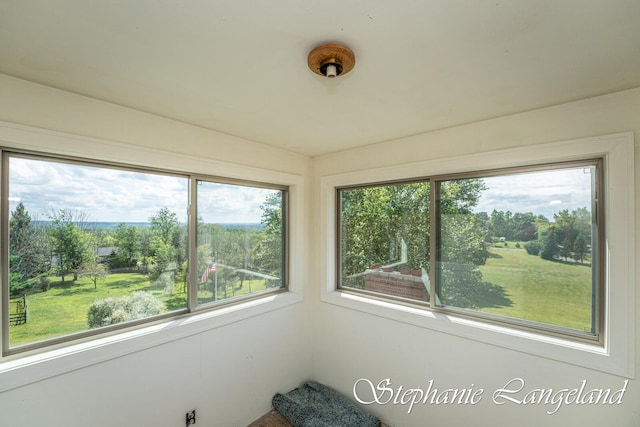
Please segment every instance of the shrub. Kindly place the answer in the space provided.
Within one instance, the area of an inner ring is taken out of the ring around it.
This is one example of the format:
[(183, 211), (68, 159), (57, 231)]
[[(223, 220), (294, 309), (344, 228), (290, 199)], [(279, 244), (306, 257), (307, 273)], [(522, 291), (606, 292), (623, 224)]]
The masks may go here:
[(153, 284), (153, 289), (164, 289), (164, 292), (168, 295), (174, 294), (173, 293), (175, 285), (175, 281), (174, 277), (175, 275), (173, 271), (165, 271), (159, 275)]
[(146, 292), (135, 292), (129, 296), (115, 297), (97, 300), (90, 306), (87, 313), (89, 328), (94, 328), (143, 318), (159, 314), (163, 312), (165, 307), (163, 303), (151, 294)]
[(537, 256), (540, 252), (541, 245), (539, 241), (535, 240), (533, 241), (527, 242), (524, 246), (528, 254), (532, 255)]

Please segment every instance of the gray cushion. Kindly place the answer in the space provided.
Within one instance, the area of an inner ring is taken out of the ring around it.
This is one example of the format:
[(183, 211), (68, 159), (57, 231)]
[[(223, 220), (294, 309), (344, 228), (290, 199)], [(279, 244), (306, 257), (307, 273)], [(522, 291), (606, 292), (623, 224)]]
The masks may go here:
[(380, 427), (380, 419), (360, 409), (344, 396), (329, 387), (313, 381), (309, 381), (297, 388), (285, 394), (276, 393), (272, 400), (273, 407), (285, 417), (295, 427)]

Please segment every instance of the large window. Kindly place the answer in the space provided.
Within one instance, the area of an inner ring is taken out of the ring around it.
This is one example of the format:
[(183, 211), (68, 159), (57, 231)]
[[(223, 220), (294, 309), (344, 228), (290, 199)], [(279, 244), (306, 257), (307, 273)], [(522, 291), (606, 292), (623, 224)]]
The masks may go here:
[(286, 188), (258, 183), (233, 181), (71, 159), (5, 151), (3, 155), (2, 255), (3, 303), (3, 355), (22, 351), (139, 323), (182, 314), (286, 288)]
[(285, 193), (281, 190), (197, 180), (198, 193), (197, 210), (198, 215), (197, 232), (198, 272), (202, 272), (198, 279), (197, 299), (199, 304), (210, 303), (240, 296), (282, 288), (285, 282), (284, 235), (283, 206)]
[(513, 169), (493, 170), (489, 172), (428, 177), (411, 181), (365, 185), (338, 189), (339, 246), (338, 253), (338, 288), (387, 297), (437, 310), (589, 341), (601, 341), (603, 296), (602, 225), (602, 160), (596, 159)]

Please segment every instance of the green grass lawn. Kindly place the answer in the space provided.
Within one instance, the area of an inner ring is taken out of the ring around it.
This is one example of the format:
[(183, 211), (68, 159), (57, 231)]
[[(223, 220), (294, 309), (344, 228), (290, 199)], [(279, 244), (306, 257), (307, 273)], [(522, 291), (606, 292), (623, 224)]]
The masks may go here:
[(484, 281), (503, 288), (505, 299), (510, 300), (510, 304), (496, 304), (492, 307), (481, 308), (480, 311), (515, 318), (545, 323), (552, 325), (565, 327), (581, 331), (591, 331), (591, 270), (588, 266), (544, 260), (538, 256), (529, 255), (524, 249), (516, 249), (511, 241), (508, 248), (490, 247), (490, 256), (485, 265), (480, 267)]
[[(27, 296), (28, 314), (28, 319), (26, 324), (10, 327), (10, 345), (14, 346), (88, 330), (87, 310), (94, 301), (100, 299), (130, 295), (136, 291), (143, 291), (150, 292), (165, 304), (166, 311), (172, 311), (185, 308), (187, 304), (187, 295), (181, 284), (177, 284), (170, 291), (163, 286), (157, 286), (150, 282), (147, 276), (136, 273), (115, 273), (98, 280), (96, 290), (92, 281), (88, 278), (80, 278), (74, 282), (68, 281), (64, 283), (57, 277), (51, 277), (51, 286), (47, 292), (34, 293)], [(238, 296), (251, 292), (255, 292), (264, 289), (265, 285), (264, 280), (245, 280), (241, 289), (238, 284), (227, 286), (227, 297)], [(219, 290), (219, 300), (223, 297), (223, 291)]]
[[(245, 280), (241, 283), (238, 281), (231, 285), (224, 286), (223, 284), (219, 284), (218, 288), (217, 299), (218, 300), (233, 298), (261, 291), (266, 289), (266, 283), (264, 279), (252, 280)], [(215, 301), (214, 293), (210, 286), (202, 286), (202, 288), (198, 289), (197, 295), (198, 301), (201, 304), (207, 303)]]
[[(500, 291), (484, 295), (480, 311), (507, 317), (534, 321), (589, 332), (591, 325), (591, 270), (588, 266), (547, 261), (537, 256), (528, 255), (524, 249), (516, 249), (511, 243), (508, 247), (491, 247), (486, 265), (480, 267), (484, 282), (488, 282)], [(185, 309), (187, 295), (179, 283), (170, 291), (161, 286), (154, 286), (145, 275), (134, 273), (115, 273), (98, 280), (97, 290), (89, 278), (81, 278), (74, 282), (62, 283), (59, 278), (52, 278), (49, 291), (27, 295), (28, 319), (26, 324), (10, 327), (10, 342), (12, 346), (87, 330), (87, 310), (95, 300), (132, 294), (136, 291), (148, 291), (165, 303), (166, 311)], [(236, 297), (265, 289), (265, 280), (245, 280), (241, 288), (238, 281), (226, 287), (226, 298)], [(207, 289), (199, 289), (198, 298), (202, 303), (210, 300), (213, 294)], [(218, 299), (224, 298), (224, 290), (221, 285), (218, 292)]]
[(35, 293), (27, 296), (28, 312), (27, 324), (10, 327), (10, 342), (12, 346), (28, 342), (36, 341), (82, 331), (87, 329), (87, 311), (90, 305), (97, 299), (127, 295), (135, 291), (151, 290), (151, 284), (146, 276), (134, 273), (121, 273), (109, 275), (102, 279), (98, 280), (97, 289), (89, 278), (81, 278), (74, 282), (68, 280), (64, 284), (59, 277), (50, 277), (50, 289), (45, 292)]

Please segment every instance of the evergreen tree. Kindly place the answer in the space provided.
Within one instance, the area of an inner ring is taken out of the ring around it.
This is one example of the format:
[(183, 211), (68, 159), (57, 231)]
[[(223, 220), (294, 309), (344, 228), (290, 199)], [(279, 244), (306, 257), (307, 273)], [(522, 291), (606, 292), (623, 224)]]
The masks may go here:
[(28, 290), (35, 285), (46, 280), (47, 265), (46, 256), (48, 250), (46, 240), (43, 236), (41, 229), (33, 224), (31, 217), (21, 201), (12, 213), (9, 226), (9, 250), (10, 294), (15, 295)]
[(554, 260), (558, 254), (560, 250), (558, 239), (558, 231), (555, 225), (553, 225), (548, 228), (542, 233), (542, 245), (540, 251), (540, 255), (542, 259), (549, 260)]
[(583, 233), (579, 233), (575, 240), (574, 245), (574, 259), (582, 263), (587, 252), (587, 247), (586, 240)]

